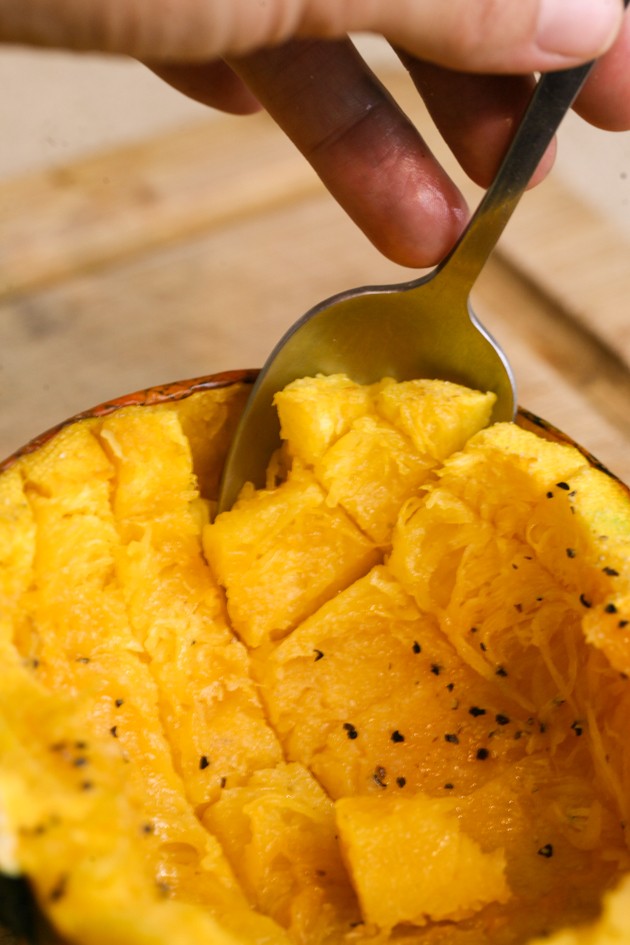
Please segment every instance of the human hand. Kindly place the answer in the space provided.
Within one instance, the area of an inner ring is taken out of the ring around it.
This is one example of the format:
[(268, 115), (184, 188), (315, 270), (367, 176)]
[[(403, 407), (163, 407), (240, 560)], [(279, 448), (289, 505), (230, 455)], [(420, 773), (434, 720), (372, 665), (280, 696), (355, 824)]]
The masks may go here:
[[(474, 0), (341, 0), (169, 0), (0, 0), (0, 37), (2, 41), (125, 54), (140, 59), (177, 88), (209, 106), (244, 114), (264, 106), (300, 149), (338, 201), (381, 251), (402, 264), (421, 267), (435, 264), (450, 247), (468, 218), (463, 198), (426, 147), (420, 135), (387, 94), (347, 38), (348, 33), (367, 31), (383, 35), (400, 54), (444, 139), (470, 177), (483, 186), (488, 186), (530, 93), (533, 72), (564, 68), (601, 56), (575, 107), (591, 123), (610, 130), (630, 129), (630, 17), (623, 20), (622, 0)], [(541, 180), (553, 162), (553, 147), (541, 164), (535, 179)]]

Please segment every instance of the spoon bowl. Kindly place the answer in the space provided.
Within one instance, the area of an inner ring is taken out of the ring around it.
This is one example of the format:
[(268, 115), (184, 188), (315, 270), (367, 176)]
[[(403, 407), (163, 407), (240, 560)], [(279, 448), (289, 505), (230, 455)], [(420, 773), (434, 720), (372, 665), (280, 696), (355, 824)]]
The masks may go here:
[(416, 378), (445, 379), (497, 394), (492, 421), (513, 420), (517, 406), (514, 376), (504, 352), (476, 318), (470, 303), (471, 290), (556, 131), (590, 71), (592, 62), (572, 69), (545, 74), (536, 85), (529, 104), (493, 182), (456, 245), (438, 267), (422, 278), (398, 285), (364, 287), (343, 292), (313, 307), (284, 335), (267, 360), (252, 391), (227, 457), (219, 499), (219, 512), (231, 507), (245, 481), (263, 486), (269, 458), (280, 442), (279, 425), (273, 405), (274, 394), (296, 378), (324, 374), (345, 373), (358, 383), (372, 383), (388, 376), (400, 381)]

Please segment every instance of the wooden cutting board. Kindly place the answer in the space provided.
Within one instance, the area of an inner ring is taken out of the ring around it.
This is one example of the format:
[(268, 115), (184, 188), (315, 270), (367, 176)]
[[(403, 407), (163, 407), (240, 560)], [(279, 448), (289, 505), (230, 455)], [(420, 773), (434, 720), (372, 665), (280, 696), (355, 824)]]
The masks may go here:
[[(265, 116), (246, 118), (218, 117), (143, 143), (0, 184), (0, 456), (4, 456), (35, 434), (76, 411), (135, 388), (230, 368), (259, 366), (283, 331), (316, 301), (354, 285), (403, 281), (415, 274), (382, 258), (339, 210), (300, 155)], [(583, 204), (554, 176), (524, 199), (475, 292), (475, 309), (511, 357), (518, 378), (520, 403), (564, 429), (626, 481), (630, 479), (630, 246), (605, 218)], [(439, 143), (405, 75), (396, 72), (383, 78), (451, 168), (452, 162)], [(478, 191), (457, 178), (474, 204)]]

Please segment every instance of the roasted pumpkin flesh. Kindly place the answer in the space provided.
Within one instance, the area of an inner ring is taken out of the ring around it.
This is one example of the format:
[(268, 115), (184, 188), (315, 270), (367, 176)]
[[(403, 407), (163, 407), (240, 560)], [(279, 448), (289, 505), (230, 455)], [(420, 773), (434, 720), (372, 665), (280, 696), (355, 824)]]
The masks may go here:
[(488, 425), (493, 397), (444, 382), (387, 380), (364, 388), (341, 376), (298, 380), (276, 397), (285, 444), (271, 462), (266, 489), (245, 488), (234, 509), (213, 518), (218, 473), (245, 390), (235, 384), (155, 406), (129, 407), (74, 423), (0, 473), (0, 871), (27, 878), (40, 909), (63, 939), (80, 945), (189, 945), (322, 945), (396, 942), (423, 945), (519, 945), (544, 939), (562, 945), (597, 945), (630, 939), (630, 859), (627, 834), (630, 812), (630, 501), (627, 490), (575, 448), (510, 424)]

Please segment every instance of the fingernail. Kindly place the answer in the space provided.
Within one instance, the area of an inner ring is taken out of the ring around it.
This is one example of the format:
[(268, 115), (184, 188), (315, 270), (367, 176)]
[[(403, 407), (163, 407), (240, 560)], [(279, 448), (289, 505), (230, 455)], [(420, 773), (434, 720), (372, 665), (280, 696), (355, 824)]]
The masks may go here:
[(587, 60), (595, 57), (607, 49), (618, 30), (622, 14), (622, 6), (619, 0), (541, 0), (539, 17), (537, 27), (537, 44), (541, 50), (566, 58), (580, 60)]

